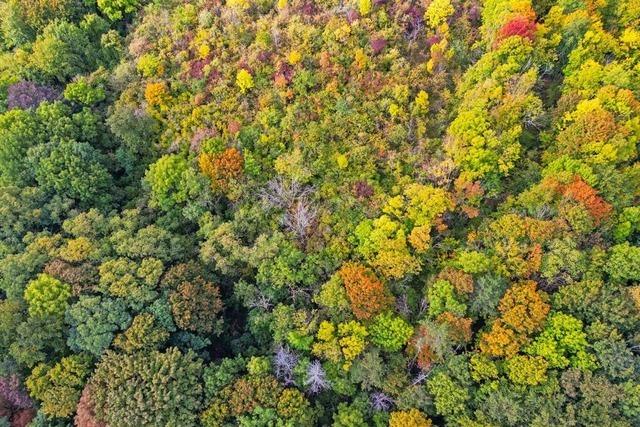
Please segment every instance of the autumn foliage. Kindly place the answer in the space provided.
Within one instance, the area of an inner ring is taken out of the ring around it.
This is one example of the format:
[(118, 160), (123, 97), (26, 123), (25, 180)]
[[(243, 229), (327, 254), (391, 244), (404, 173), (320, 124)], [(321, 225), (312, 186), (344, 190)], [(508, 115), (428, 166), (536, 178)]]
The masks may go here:
[(201, 153), (198, 159), (198, 162), (201, 172), (210, 178), (212, 187), (215, 190), (226, 191), (231, 180), (239, 178), (242, 174), (244, 163), (241, 153), (235, 148), (228, 148), (220, 154)]
[(78, 404), (74, 422), (76, 427), (106, 427), (106, 423), (99, 421), (96, 417), (94, 403), (92, 397), (92, 385), (87, 385), (83, 390)]
[(172, 310), (176, 324), (181, 328), (185, 330), (201, 333), (211, 333), (216, 325), (217, 316), (222, 309), (222, 301), (220, 297), (219, 288), (201, 278), (180, 283), (175, 291), (171, 293), (170, 298)]
[(640, 0), (0, 0), (0, 427), (247, 427), (640, 426)]
[(515, 17), (504, 24), (500, 29), (498, 35), (499, 41), (513, 36), (519, 36), (530, 40), (534, 40), (536, 29), (536, 23), (528, 17)]
[(501, 357), (514, 355), (527, 340), (529, 335), (541, 329), (543, 323), (550, 309), (549, 304), (545, 302), (545, 294), (538, 291), (536, 283), (532, 281), (525, 281), (510, 288), (501, 299), (498, 308), (502, 316), (494, 322), (490, 330), (482, 335), (479, 346), (481, 351), (489, 356)]
[(596, 190), (585, 182), (579, 177), (575, 177), (572, 183), (562, 187), (562, 192), (565, 197), (576, 201), (580, 203), (584, 206), (594, 219), (598, 223), (609, 217), (613, 209), (611, 205), (599, 196)]
[(466, 273), (461, 270), (448, 267), (444, 269), (439, 273), (437, 278), (440, 279), (445, 280), (452, 284), (457, 293), (462, 294), (469, 294), (473, 292), (474, 288), (473, 278), (471, 274)]
[(354, 263), (347, 263), (341, 267), (338, 273), (345, 286), (352, 310), (357, 319), (369, 319), (383, 311), (391, 305), (393, 301), (392, 297), (388, 293), (384, 285), (375, 275), (372, 271), (362, 265)]

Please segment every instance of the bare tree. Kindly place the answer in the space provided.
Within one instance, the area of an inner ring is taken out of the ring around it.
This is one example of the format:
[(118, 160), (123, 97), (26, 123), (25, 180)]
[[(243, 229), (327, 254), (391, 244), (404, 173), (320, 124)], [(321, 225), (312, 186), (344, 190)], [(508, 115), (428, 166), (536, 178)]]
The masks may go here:
[(330, 384), (326, 378), (326, 374), (319, 360), (315, 360), (310, 363), (307, 369), (307, 377), (304, 382), (307, 387), (310, 394), (316, 394), (320, 392), (329, 388)]
[(394, 403), (393, 399), (386, 394), (382, 392), (373, 392), (370, 396), (370, 404), (373, 409), (377, 411), (382, 411), (386, 412), (390, 410)]
[(294, 233), (300, 241), (304, 241), (311, 227), (315, 222), (317, 215), (317, 210), (311, 206), (310, 202), (305, 199), (299, 199), (293, 206), (284, 213), (282, 220), (282, 222), (286, 229)]
[(279, 345), (274, 356), (274, 360), (275, 376), (282, 381), (286, 385), (294, 384), (293, 376), (293, 372), (298, 363), (298, 356), (287, 348)]
[(315, 209), (309, 199), (314, 187), (304, 186), (295, 181), (288, 182), (281, 177), (277, 177), (267, 183), (266, 187), (260, 192), (260, 198), (263, 205), (268, 209), (280, 209), (284, 210), (281, 222), (286, 229), (294, 234), (299, 241), (304, 242), (317, 218), (317, 209)]

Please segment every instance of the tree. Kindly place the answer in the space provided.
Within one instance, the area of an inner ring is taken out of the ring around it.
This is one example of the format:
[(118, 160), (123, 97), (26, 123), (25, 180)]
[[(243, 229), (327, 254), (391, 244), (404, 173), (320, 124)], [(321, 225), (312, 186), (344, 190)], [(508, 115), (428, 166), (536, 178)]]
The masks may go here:
[(177, 289), (171, 293), (169, 298), (172, 306), (172, 310), (176, 324), (180, 328), (202, 334), (208, 334), (215, 330), (219, 330), (221, 321), (218, 316), (223, 307), (222, 301), (220, 295), (219, 288), (211, 283), (206, 282), (202, 277), (199, 277), (191, 281), (184, 281), (178, 285)]
[(406, 411), (395, 411), (391, 412), (389, 422), (389, 427), (431, 427), (432, 421), (423, 414), (418, 410), (414, 408)]
[(302, 392), (295, 388), (285, 388), (279, 398), (277, 404), (277, 413), (286, 420), (308, 426), (314, 425), (313, 414), (310, 403), (305, 397)]
[(356, 404), (349, 405), (343, 402), (339, 404), (337, 410), (333, 415), (333, 420), (332, 427), (363, 427), (367, 425), (365, 418), (365, 412)]
[(156, 288), (164, 269), (163, 263), (157, 259), (149, 257), (139, 263), (125, 258), (118, 258), (104, 262), (99, 268), (100, 279), (98, 287), (101, 291), (114, 297), (120, 298), (127, 301), (128, 305), (139, 310), (144, 305), (149, 303), (157, 297), (157, 293)]
[(74, 418), (74, 425), (78, 427), (106, 427), (105, 423), (97, 420), (95, 413), (95, 404), (93, 401), (93, 392), (91, 386), (87, 385), (83, 390), (77, 406), (76, 414)]
[(323, 284), (318, 294), (314, 295), (314, 302), (324, 308), (331, 312), (331, 318), (338, 318), (346, 316), (351, 312), (353, 312), (350, 305), (350, 300), (347, 295), (345, 286), (342, 281), (339, 274), (335, 274), (324, 284)]
[(63, 320), (60, 316), (39, 316), (37, 317), (30, 317), (18, 325), (15, 331), (15, 336), (9, 348), (8, 354), (19, 364), (31, 368), (37, 364), (54, 358), (63, 356), (67, 352), (66, 341), (66, 330)]
[(432, 29), (436, 29), (446, 22), (449, 17), (455, 12), (454, 8), (450, 1), (451, 0), (435, 0), (430, 3), (425, 13), (426, 19), (429, 25)]
[(505, 356), (510, 357), (517, 353), (522, 345), (526, 343), (530, 334), (540, 329), (550, 308), (545, 301), (546, 294), (536, 291), (536, 282), (526, 281), (509, 288), (500, 301), (498, 308), (502, 316), (492, 324), (490, 331), (483, 333), (479, 346), (482, 352), (495, 357)]
[(166, 341), (169, 336), (168, 331), (161, 327), (158, 323), (154, 315), (150, 313), (143, 313), (134, 317), (129, 327), (122, 333), (115, 337), (113, 342), (114, 346), (127, 353), (133, 353), (139, 351), (148, 351), (157, 349)]
[[(13, 425), (25, 426), (33, 416), (35, 411), (32, 410), (34, 404), (24, 389), (20, 379), (17, 375), (13, 374), (5, 377), (0, 377), (0, 414), (13, 422)], [(18, 422), (18, 420), (23, 420), (26, 418), (28, 422)]]
[(505, 369), (509, 378), (513, 383), (518, 384), (533, 386), (537, 385), (546, 380), (546, 373), (548, 365), (545, 359), (539, 356), (533, 356), (517, 355), (512, 358), (507, 360), (505, 365)]
[(36, 108), (43, 102), (51, 102), (56, 100), (60, 95), (59, 91), (53, 87), (45, 85), (41, 85), (30, 81), (20, 81), (8, 87), (7, 92), (7, 105), (8, 109), (12, 109), (17, 108), (26, 110)]
[(369, 327), (369, 331), (372, 343), (388, 351), (393, 352), (400, 350), (406, 344), (413, 334), (413, 327), (401, 318), (394, 316), (390, 313), (386, 312), (375, 317), (372, 323)]
[(71, 295), (71, 287), (68, 285), (44, 273), (28, 283), (24, 296), (29, 308), (29, 314), (32, 316), (63, 316), (68, 304), (68, 300)]
[(239, 88), (242, 94), (246, 93), (249, 89), (253, 88), (254, 84), (253, 76), (245, 69), (242, 69), (237, 72), (236, 80), (236, 84)]
[(387, 214), (373, 220), (364, 220), (355, 228), (355, 235), (359, 242), (358, 251), (371, 265), (386, 277), (394, 279), (398, 279), (410, 273), (416, 273), (421, 269), (418, 260), (410, 253), (406, 233), (399, 223), (395, 222)]
[(239, 178), (242, 175), (244, 164), (243, 158), (240, 152), (235, 148), (227, 148), (221, 153), (217, 154), (213, 154), (205, 152), (200, 154), (198, 158), (198, 162), (201, 172), (211, 180), (211, 186), (214, 191), (218, 191), (225, 192), (229, 191), (229, 186), (232, 181)]
[(76, 351), (86, 351), (98, 357), (102, 355), (103, 351), (109, 347), (114, 338), (116, 332), (124, 330), (130, 324), (131, 318), (126, 310), (126, 306), (121, 300), (105, 297), (84, 295), (66, 311), (66, 321), (70, 328), (68, 342), (69, 347)]
[(98, 71), (87, 77), (81, 77), (76, 79), (67, 85), (63, 93), (64, 98), (82, 105), (91, 106), (95, 105), (105, 100), (107, 95), (106, 93), (105, 84), (104, 69), (99, 69)]
[(188, 165), (186, 161), (182, 156), (176, 155), (165, 155), (149, 167), (145, 176), (145, 181), (149, 185), (151, 192), (151, 206), (159, 208), (163, 210), (168, 211), (174, 208), (185, 201), (184, 196), (181, 192), (182, 175), (186, 172)]
[(440, 279), (435, 281), (427, 290), (427, 294), (429, 302), (429, 316), (436, 317), (445, 312), (451, 312), (463, 316), (467, 308), (465, 304), (459, 301), (459, 297), (455, 293), (453, 285), (448, 281)]
[(33, 171), (28, 167), (27, 154), (28, 149), (39, 144), (44, 140), (39, 124), (32, 114), (26, 111), (15, 109), (0, 115), (0, 160), (3, 166), (0, 170), (0, 183), (4, 186), (24, 186), (33, 182)]
[(579, 368), (585, 370), (593, 370), (596, 366), (595, 357), (587, 351), (589, 345), (586, 339), (586, 335), (582, 328), (583, 326), (581, 321), (569, 315), (559, 312), (551, 314), (549, 318), (544, 330), (525, 351), (530, 354), (544, 357), (551, 368), (565, 368), (569, 366)]
[(203, 389), (200, 381), (202, 374), (202, 361), (192, 353), (182, 354), (177, 348), (170, 348), (164, 353), (156, 351), (123, 355), (110, 352), (105, 354), (89, 381), (93, 391), (92, 395), (95, 408), (96, 419), (109, 425), (136, 426), (174, 425), (187, 426), (195, 426), (201, 403)]
[(87, 143), (70, 140), (63, 140), (56, 144), (42, 145), (30, 150), (29, 155), (30, 161), (33, 165), (37, 182), (45, 190), (66, 197), (77, 200), (82, 206), (89, 206), (94, 205), (103, 206), (109, 203), (112, 178), (104, 164), (104, 159), (100, 152)]
[(14, 342), (17, 335), (16, 329), (23, 319), (24, 303), (18, 299), (5, 299), (0, 302), (0, 350), (3, 354), (7, 354), (10, 345)]
[(498, 309), (502, 315), (501, 318), (505, 323), (519, 333), (529, 334), (538, 330), (541, 326), (550, 308), (545, 301), (547, 295), (536, 290), (537, 286), (532, 280), (515, 285), (508, 289), (500, 301)]
[(391, 306), (393, 302), (393, 298), (385, 288), (384, 284), (378, 279), (372, 271), (361, 265), (353, 263), (345, 263), (338, 272), (338, 275), (344, 284), (351, 306), (352, 311), (357, 319), (368, 319), (380, 313)]
[(33, 45), (31, 59), (33, 68), (39, 72), (47, 79), (62, 83), (74, 76), (91, 70), (96, 65), (97, 53), (96, 47), (89, 38), (87, 32), (78, 26), (64, 21), (55, 21), (46, 26)]
[(450, 376), (443, 372), (440, 372), (429, 379), (427, 383), (428, 390), (435, 400), (435, 406), (438, 413), (446, 417), (461, 416), (466, 412), (466, 406), (467, 402), (470, 398), (468, 389), (456, 383)]
[(566, 186), (563, 190), (563, 196), (582, 203), (598, 224), (612, 213), (612, 206), (600, 197), (595, 190), (579, 177), (575, 177), (573, 182)]
[[(208, 427), (218, 425), (230, 418), (235, 418), (245, 417), (259, 408), (268, 409), (278, 409), (279, 403), (281, 406), (279, 412), (288, 413), (288, 407), (287, 402), (292, 396), (291, 392), (285, 393), (286, 389), (281, 386), (273, 376), (269, 375), (254, 376), (249, 375), (236, 379), (233, 383), (222, 389), (201, 416), (202, 424)], [(305, 400), (297, 399), (299, 405), (304, 406), (309, 405)], [(297, 398), (301, 397), (300, 392), (296, 390)]]
[(490, 331), (481, 335), (481, 340), (479, 346), (480, 351), (485, 354), (492, 357), (510, 357), (516, 354), (526, 342), (526, 337), (517, 333), (506, 325), (500, 318), (492, 324)]
[(498, 40), (509, 38), (507, 37), (517, 36), (532, 40), (534, 39), (536, 28), (536, 23), (527, 16), (518, 16), (505, 23), (500, 29), (498, 33)]
[(25, 382), (31, 395), (42, 402), (42, 410), (47, 416), (66, 418), (74, 413), (87, 377), (90, 373), (91, 363), (90, 357), (79, 354), (63, 358), (53, 366), (42, 364), (35, 367)]
[(507, 281), (502, 277), (491, 274), (487, 274), (481, 276), (476, 279), (476, 285), (473, 293), (470, 298), (469, 308), (469, 312), (473, 315), (485, 318), (490, 316), (495, 313), (500, 299), (506, 290), (508, 285)]
[(344, 360), (342, 366), (345, 371), (348, 371), (354, 359), (365, 349), (366, 343), (366, 338), (369, 334), (365, 327), (355, 321), (345, 322), (338, 324), (337, 331), (335, 325), (328, 321), (324, 321), (320, 323), (316, 337), (318, 341), (313, 346), (313, 354), (329, 360), (334, 363)]
[(108, 18), (114, 21), (122, 19), (126, 16), (136, 11), (140, 5), (140, 0), (98, 0), (97, 4), (100, 11), (104, 13)]
[(330, 388), (330, 384), (326, 377), (326, 373), (323, 368), (321, 363), (317, 360), (313, 360), (308, 366), (306, 374), (305, 385), (308, 389), (309, 393), (316, 394), (321, 392)]
[[(542, 102), (531, 90), (537, 79), (536, 69), (528, 69), (527, 63), (533, 49), (529, 39), (522, 37), (508, 37), (493, 49), (484, 54), (475, 64), (466, 71), (458, 90), (464, 97), (458, 109), (457, 115), (449, 127), (445, 149), (462, 172), (460, 180), (467, 183), (480, 180), (492, 191), (497, 191), (500, 180), (512, 171), (521, 155), (520, 137), (522, 136), (526, 122), (535, 123), (542, 112)], [(483, 28), (487, 33), (485, 39), (490, 45), (496, 36), (492, 33), (500, 26), (505, 24), (503, 14), (488, 22), (483, 22)], [(487, 11), (501, 10), (501, 13), (507, 13), (509, 4), (503, 6), (487, 8)], [(509, 79), (519, 82), (514, 86), (508, 84)], [(530, 3), (523, 2), (524, 7), (530, 9)], [(512, 92), (518, 86), (518, 93)], [(493, 96), (497, 92), (504, 95)], [(490, 110), (495, 114), (485, 114)]]
[(71, 19), (76, 17), (86, 9), (70, 0), (55, 1), (49, 0), (27, 0), (23, 1), (11, 0), (4, 5), (3, 11), (6, 15), (3, 25), (3, 40), (9, 48), (22, 45), (34, 39), (36, 34), (50, 22), (56, 19)]
[(609, 259), (605, 268), (613, 280), (640, 280), (640, 269), (636, 260), (640, 259), (640, 248), (631, 245), (627, 242), (613, 246), (610, 251)]

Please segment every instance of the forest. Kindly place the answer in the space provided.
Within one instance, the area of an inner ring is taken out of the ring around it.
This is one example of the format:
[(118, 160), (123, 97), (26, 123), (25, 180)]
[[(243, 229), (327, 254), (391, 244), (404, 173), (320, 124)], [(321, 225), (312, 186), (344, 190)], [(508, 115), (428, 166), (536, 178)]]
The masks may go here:
[(0, 0), (0, 427), (363, 427), (640, 426), (640, 0)]

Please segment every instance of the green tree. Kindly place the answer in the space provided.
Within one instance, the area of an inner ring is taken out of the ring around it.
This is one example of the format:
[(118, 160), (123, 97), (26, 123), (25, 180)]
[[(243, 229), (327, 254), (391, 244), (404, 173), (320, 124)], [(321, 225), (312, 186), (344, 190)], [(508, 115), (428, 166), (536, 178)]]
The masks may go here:
[(69, 22), (61, 21), (54, 21), (45, 27), (32, 46), (31, 65), (46, 78), (63, 83), (78, 74), (89, 71), (95, 66), (97, 58), (96, 48), (90, 39), (86, 31), (82, 28)]
[(85, 355), (73, 355), (61, 359), (57, 364), (51, 366), (43, 364), (37, 365), (25, 382), (31, 395), (42, 402), (42, 410), (47, 416), (65, 418), (74, 413), (87, 377), (91, 368), (91, 358)]
[(66, 322), (70, 326), (68, 342), (69, 347), (76, 351), (86, 351), (98, 357), (111, 345), (116, 332), (124, 330), (131, 323), (131, 318), (122, 300), (105, 297), (84, 295), (66, 311)]
[(546, 325), (543, 331), (525, 351), (530, 354), (544, 357), (552, 368), (565, 368), (569, 366), (579, 368), (585, 370), (593, 370), (596, 366), (595, 357), (587, 351), (589, 345), (586, 339), (586, 334), (583, 330), (583, 325), (581, 321), (569, 315), (559, 312), (550, 315)]
[(116, 258), (118, 259), (109, 260), (100, 265), (99, 269), (100, 281), (99, 279), (98, 289), (111, 296), (125, 300), (129, 306), (135, 309), (139, 309), (156, 298), (158, 294), (156, 288), (164, 269), (163, 263), (159, 260), (154, 258), (145, 258), (140, 264), (126, 258)]
[(30, 317), (18, 325), (14, 332), (15, 337), (9, 348), (8, 354), (19, 364), (31, 368), (38, 363), (45, 362), (54, 358), (63, 356), (68, 351), (66, 345), (66, 327), (64, 324), (63, 319), (58, 316), (39, 316), (37, 317)]
[(429, 299), (429, 316), (436, 317), (446, 311), (454, 313), (461, 316), (465, 314), (467, 306), (460, 301), (460, 297), (456, 296), (453, 286), (449, 281), (438, 279), (427, 289), (427, 295)]
[(56, 144), (42, 145), (31, 150), (29, 156), (34, 168), (35, 177), (39, 185), (47, 191), (76, 200), (83, 206), (95, 205), (103, 206), (110, 202), (111, 176), (104, 164), (104, 159), (100, 152), (87, 143), (70, 140), (64, 140)]
[(128, 355), (108, 353), (102, 358), (90, 380), (94, 393), (93, 397), (95, 404), (96, 418), (110, 425), (132, 426), (196, 426), (198, 414), (202, 404), (203, 389), (201, 384), (202, 368), (202, 361), (192, 353), (183, 354), (175, 348), (170, 348), (165, 352), (154, 351), (146, 353), (139, 352)]
[(125, 16), (130, 14), (136, 11), (140, 5), (140, 0), (98, 0), (97, 4), (100, 11), (104, 13), (109, 19), (114, 20), (120, 20)]
[(428, 389), (430, 393), (434, 398), (435, 402), (435, 406), (438, 413), (446, 417), (462, 416), (467, 410), (467, 403), (470, 399), (469, 390), (463, 386), (455, 382), (450, 376), (443, 372), (440, 372), (430, 378), (427, 384)]
[(68, 304), (68, 300), (71, 295), (71, 289), (70, 285), (64, 283), (48, 275), (43, 273), (29, 283), (25, 291), (24, 298), (28, 304), (29, 314), (32, 316), (63, 316)]
[(406, 344), (413, 334), (413, 327), (400, 317), (395, 316), (389, 312), (378, 315), (372, 322), (368, 329), (371, 341), (376, 345), (385, 350), (393, 352), (400, 350)]
[(187, 161), (180, 155), (165, 155), (149, 167), (145, 176), (145, 180), (151, 191), (151, 206), (159, 208), (166, 211), (173, 209), (185, 202), (185, 197), (182, 186), (182, 176), (187, 171), (188, 167)]
[(14, 109), (0, 115), (0, 161), (3, 166), (0, 170), (0, 184), (4, 186), (26, 186), (34, 181), (33, 171), (29, 166), (28, 160), (26, 155), (29, 148), (43, 142), (43, 135), (40, 129), (39, 124), (33, 114), (27, 111), (18, 109)]
[(640, 259), (640, 248), (629, 244), (628, 242), (624, 242), (624, 243), (613, 246), (610, 251), (609, 259), (606, 266), (606, 270), (614, 280), (640, 280), (640, 268), (638, 262)]

